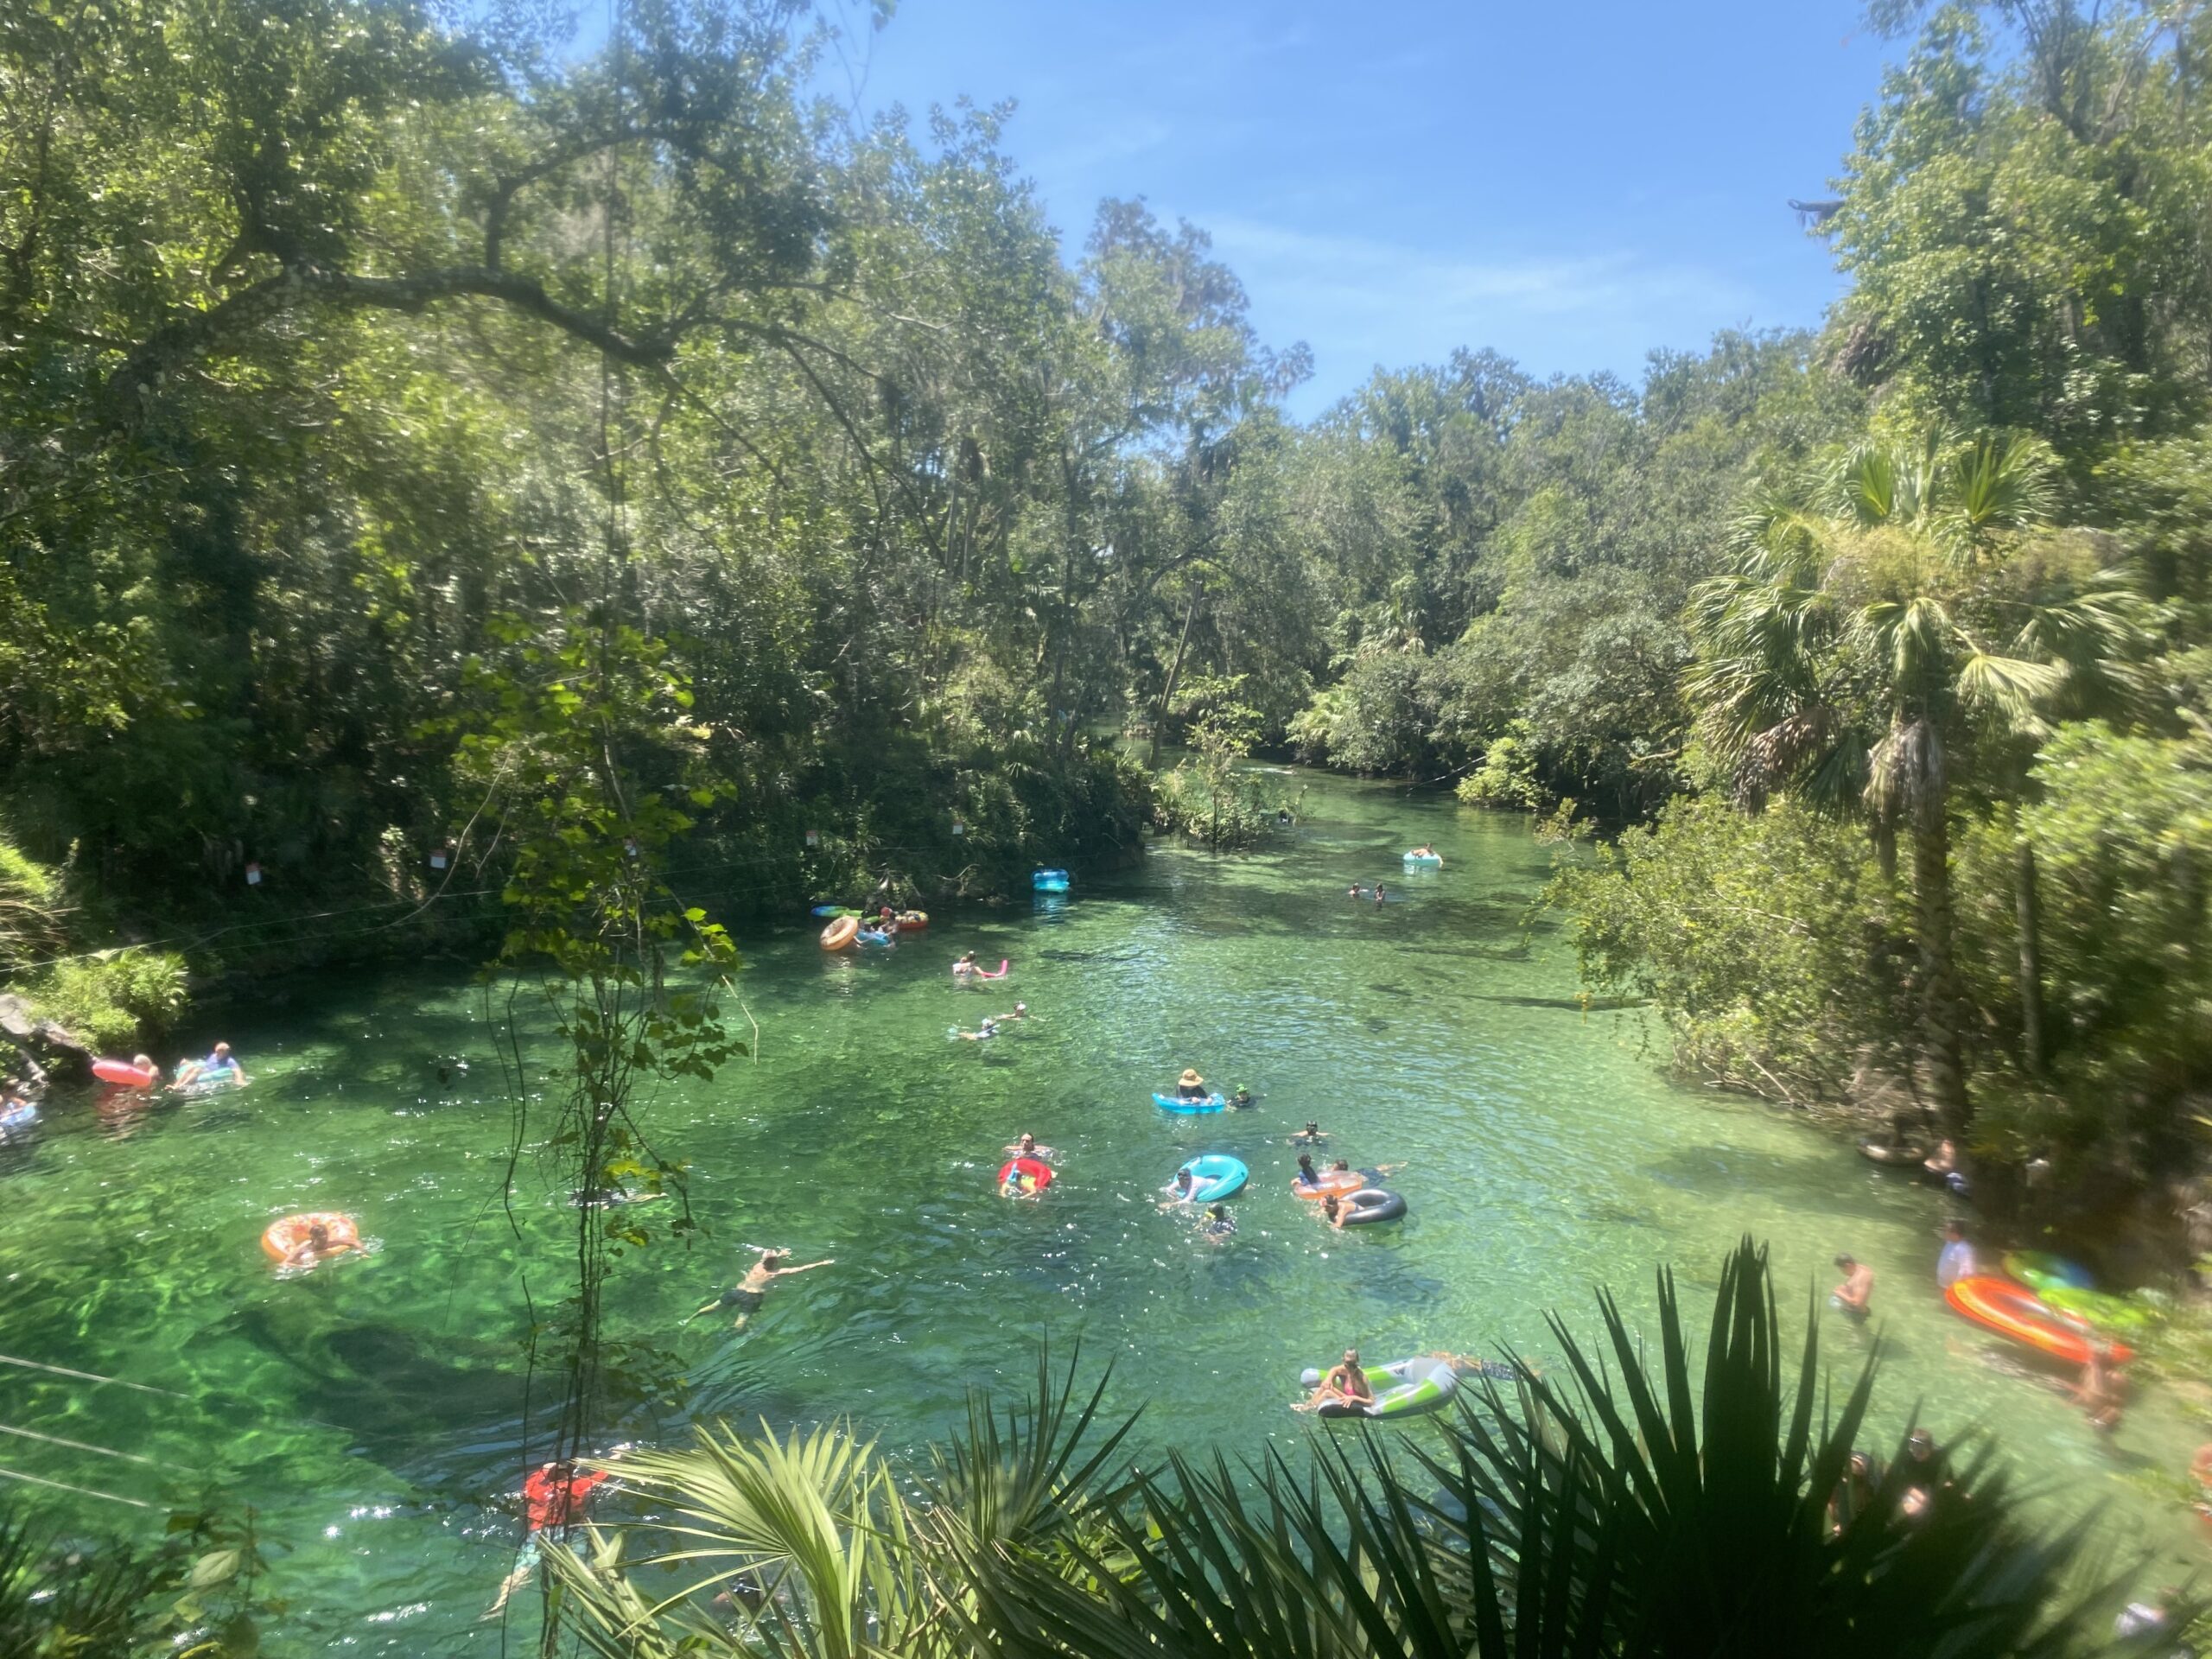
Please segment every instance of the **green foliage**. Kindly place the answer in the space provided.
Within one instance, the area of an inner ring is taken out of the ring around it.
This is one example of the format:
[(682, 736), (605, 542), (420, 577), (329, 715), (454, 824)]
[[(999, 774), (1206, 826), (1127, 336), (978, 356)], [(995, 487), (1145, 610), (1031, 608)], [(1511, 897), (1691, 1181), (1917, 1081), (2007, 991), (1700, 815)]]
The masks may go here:
[(204, 1514), (173, 1514), (159, 1542), (150, 1545), (63, 1535), (56, 1523), (10, 1499), (0, 1500), (0, 1651), (20, 1659), (134, 1659), (161, 1651), (200, 1659), (246, 1659), (259, 1651), (259, 1626), (282, 1615), (284, 1606), (263, 1592), (265, 1562), (250, 1513), (242, 1522)]
[(130, 1050), (166, 1033), (184, 1013), (188, 999), (188, 982), (184, 960), (175, 953), (142, 949), (119, 949), (71, 958), (25, 976), (17, 983), (37, 1015), (57, 1022), (89, 1046), (107, 1052)]
[(1562, 855), (1544, 899), (1569, 912), (1585, 984), (1604, 994), (1649, 1001), (1666, 1024), (1677, 1066), (1770, 1097), (1800, 1100), (1834, 1096), (1866, 1060), (1892, 1061), (1910, 1025), (1906, 988), (1908, 950), (1895, 892), (1881, 874), (1867, 836), (1793, 802), (1779, 801), (1758, 816), (1745, 815), (1718, 798), (1677, 801), (1651, 826), (1629, 829), (1613, 844)]
[(1486, 747), (1480, 766), (1462, 779), (1456, 786), (1457, 798), (1466, 804), (1535, 812), (1544, 805), (1544, 792), (1538, 777), (1536, 756), (1525, 722), (1516, 722)]
[[(1656, 1353), (1603, 1297), (1601, 1342), (1587, 1349), (1555, 1319), (1566, 1374), (1471, 1387), (1431, 1439), (1324, 1443), (1302, 1471), (1278, 1456), (1243, 1472), (1173, 1453), (1157, 1472), (1118, 1471), (1112, 1457), (1128, 1426), (1093, 1440), (1098, 1395), (1080, 1408), (1041, 1371), (1035, 1406), (1000, 1421), (982, 1403), (925, 1475), (899, 1474), (842, 1426), (782, 1440), (702, 1430), (694, 1447), (621, 1465), (652, 1495), (657, 1518), (547, 1555), (590, 1649), (609, 1659), (689, 1653), (939, 1659), (1300, 1653), (1313, 1659), (1455, 1659), (1513, 1653), (2050, 1655), (2088, 1648), (2095, 1609), (2061, 1594), (2080, 1534), (2038, 1535), (2020, 1523), (2008, 1481), (1986, 1455), (1955, 1463), (1935, 1486), (1916, 1488), (1901, 1446), (1885, 1474), (1853, 1484), (1849, 1465), (1876, 1381), (1872, 1363), (1834, 1402), (1818, 1363), (1815, 1320), (1789, 1369), (1764, 1253), (1746, 1242), (1724, 1265), (1700, 1376), (1670, 1274), (1662, 1272)], [(648, 1593), (646, 1573), (664, 1563), (683, 1577)], [(717, 1617), (706, 1599), (727, 1588), (735, 1605)]]
[[(1975, 1006), (1991, 1012), (1992, 1038), (1980, 1053), (1996, 1117), (1991, 1127), (2018, 1156), (2041, 1151), (2061, 1158), (2079, 1176), (2094, 1167), (2139, 1179), (2152, 1171), (2191, 1169), (2205, 1146), (2202, 1110), (2190, 1099), (2212, 1082), (2212, 931), (2208, 931), (2206, 879), (2212, 871), (2212, 737), (2155, 738), (2088, 722), (2062, 727), (2038, 756), (2031, 775), (2037, 795), (2011, 816), (1975, 825), (1960, 842), (1961, 890), (1976, 896), (1961, 912), (1961, 959)], [(2039, 1077), (2021, 1077), (2018, 914), (2013, 879), (2020, 846), (2032, 849), (2037, 877), (2037, 942), (2043, 983)]]

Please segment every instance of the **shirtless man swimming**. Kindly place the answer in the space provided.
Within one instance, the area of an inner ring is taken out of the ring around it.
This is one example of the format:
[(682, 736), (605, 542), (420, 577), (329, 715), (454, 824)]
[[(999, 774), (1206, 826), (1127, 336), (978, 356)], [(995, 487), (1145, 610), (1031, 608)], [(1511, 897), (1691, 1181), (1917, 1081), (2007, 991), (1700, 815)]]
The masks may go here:
[(833, 1264), (834, 1258), (798, 1266), (783, 1266), (791, 1253), (786, 1249), (761, 1249), (759, 1259), (737, 1284), (696, 1310), (690, 1319), (734, 1307), (740, 1310), (733, 1328), (742, 1330), (753, 1313), (759, 1310), (772, 1281), (779, 1278)]

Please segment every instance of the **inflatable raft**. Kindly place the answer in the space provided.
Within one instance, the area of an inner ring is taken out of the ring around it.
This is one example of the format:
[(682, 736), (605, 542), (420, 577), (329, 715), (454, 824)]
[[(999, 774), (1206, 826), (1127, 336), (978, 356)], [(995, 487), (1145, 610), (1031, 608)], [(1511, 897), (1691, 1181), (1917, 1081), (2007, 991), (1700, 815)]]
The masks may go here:
[(832, 919), (823, 930), (820, 937), (821, 949), (829, 951), (839, 951), (850, 947), (859, 930), (857, 921), (854, 916), (849, 914)]
[(2094, 1289), (2094, 1277), (2079, 1264), (2045, 1251), (2011, 1251), (2002, 1256), (2004, 1271), (2042, 1296), (2056, 1291), (2078, 1291)]
[(1154, 1092), (1152, 1096), (1154, 1103), (1161, 1109), (1182, 1115), (1194, 1115), (1220, 1112), (1228, 1105), (1227, 1098), (1217, 1092), (1200, 1098), (1191, 1099)]
[(1402, 1219), (1408, 1211), (1403, 1197), (1383, 1189), (1362, 1187), (1340, 1199), (1342, 1224), (1346, 1227), (1369, 1225)]
[(1040, 1192), (1049, 1186), (1054, 1179), (1054, 1173), (1049, 1166), (1036, 1159), (1025, 1156), (1019, 1156), (1009, 1160), (1001, 1168), (998, 1174), (999, 1185), (1003, 1189), (1010, 1180), (1017, 1177), (1026, 1178), (1032, 1185), (1031, 1191)]
[(1294, 1177), (1292, 1185), (1293, 1194), (1300, 1198), (1318, 1201), (1332, 1195), (1342, 1198), (1365, 1188), (1365, 1177), (1357, 1172), (1348, 1170), (1329, 1170), (1320, 1172), (1315, 1183), (1306, 1183)]
[[(2042, 1301), (2033, 1292), (2007, 1278), (1984, 1274), (1961, 1278), (1947, 1289), (1945, 1294), (1953, 1309), (1973, 1321), (2067, 1363), (2077, 1366), (2087, 1363), (2096, 1340), (2083, 1326)], [(2131, 1349), (2116, 1343), (2109, 1344), (2108, 1363), (2124, 1363), (2133, 1357)]]
[(91, 1063), (92, 1074), (100, 1081), (121, 1087), (141, 1089), (153, 1089), (161, 1080), (158, 1071), (139, 1067), (129, 1062), (110, 1058), (97, 1058)]
[(1402, 855), (1402, 863), (1406, 869), (1440, 868), (1442, 862), (1440, 855), (1433, 853), (1423, 854), (1408, 850)]
[(1243, 1189), (1249, 1179), (1249, 1169), (1241, 1160), (1225, 1154), (1206, 1154), (1187, 1161), (1178, 1173), (1188, 1170), (1193, 1179), (1188, 1199), (1194, 1203), (1207, 1203), (1227, 1198)]
[(1064, 893), (1069, 891), (1070, 880), (1068, 872), (1064, 869), (1038, 869), (1033, 873), (1033, 887), (1036, 892), (1050, 893)]
[[(1363, 1366), (1363, 1374), (1376, 1398), (1365, 1406), (1332, 1401), (1317, 1407), (1315, 1414), (1325, 1418), (1359, 1416), (1379, 1420), (1418, 1415), (1442, 1408), (1455, 1395), (1459, 1379), (1450, 1361), (1436, 1357), (1415, 1357), (1378, 1366)], [(1310, 1391), (1319, 1387), (1325, 1373), (1311, 1368), (1301, 1374), (1300, 1385)]]
[(262, 1246), (271, 1259), (281, 1263), (292, 1260), (297, 1251), (308, 1243), (312, 1229), (319, 1224), (326, 1231), (325, 1256), (361, 1247), (356, 1223), (351, 1217), (339, 1212), (303, 1212), (288, 1216), (272, 1224), (262, 1235)]

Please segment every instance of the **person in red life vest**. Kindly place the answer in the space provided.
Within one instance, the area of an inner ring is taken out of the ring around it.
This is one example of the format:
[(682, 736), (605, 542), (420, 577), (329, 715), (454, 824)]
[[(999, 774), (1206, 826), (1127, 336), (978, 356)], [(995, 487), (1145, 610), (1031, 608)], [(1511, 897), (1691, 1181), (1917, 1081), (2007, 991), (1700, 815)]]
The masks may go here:
[[(514, 1568), (502, 1582), (494, 1602), (484, 1617), (488, 1619), (500, 1614), (513, 1592), (526, 1583), (540, 1558), (542, 1534), (550, 1529), (557, 1532), (577, 1522), (590, 1492), (612, 1477), (604, 1471), (580, 1471), (572, 1460), (544, 1464), (525, 1479), (523, 1489), (527, 1535)], [(608, 1461), (620, 1456), (620, 1447), (608, 1456)]]

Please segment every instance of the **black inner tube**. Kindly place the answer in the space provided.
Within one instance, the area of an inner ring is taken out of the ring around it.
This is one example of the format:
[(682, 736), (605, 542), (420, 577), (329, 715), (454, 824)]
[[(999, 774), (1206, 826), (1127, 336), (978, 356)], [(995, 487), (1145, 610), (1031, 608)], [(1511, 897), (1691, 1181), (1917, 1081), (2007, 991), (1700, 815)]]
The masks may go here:
[(1344, 1225), (1350, 1226), (1370, 1224), (1402, 1218), (1407, 1212), (1406, 1202), (1400, 1195), (1378, 1188), (1364, 1188), (1354, 1192), (1342, 1201)]

